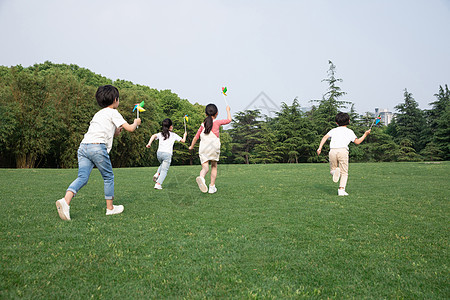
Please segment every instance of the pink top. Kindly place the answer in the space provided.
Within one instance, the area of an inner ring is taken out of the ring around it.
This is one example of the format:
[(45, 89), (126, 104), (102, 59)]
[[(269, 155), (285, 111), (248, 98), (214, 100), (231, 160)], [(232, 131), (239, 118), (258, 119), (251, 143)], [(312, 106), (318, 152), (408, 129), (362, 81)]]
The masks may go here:
[[(213, 120), (213, 124), (211, 132), (213, 132), (218, 138), (219, 136), (219, 130), (221, 125), (225, 125), (230, 123), (231, 121), (227, 119), (223, 119), (221, 120)], [(194, 136), (198, 139), (200, 138), (200, 134), (201, 134), (204, 128), (204, 124), (202, 122), (202, 124), (197, 132), (196, 136)]]

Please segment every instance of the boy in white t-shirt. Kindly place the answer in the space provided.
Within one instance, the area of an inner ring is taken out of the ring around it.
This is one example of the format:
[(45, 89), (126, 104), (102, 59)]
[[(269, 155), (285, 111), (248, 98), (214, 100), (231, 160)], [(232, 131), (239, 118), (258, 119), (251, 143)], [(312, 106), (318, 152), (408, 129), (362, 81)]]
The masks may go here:
[(173, 151), (173, 146), (175, 141), (184, 143), (186, 141), (187, 131), (184, 132), (183, 138), (176, 134), (177, 133), (172, 132), (173, 128), (171, 119), (167, 118), (162, 121), (162, 132), (152, 135), (146, 147), (150, 148), (152, 143), (155, 139), (159, 140), (159, 144), (157, 152), (157, 158), (160, 163), (160, 165), (157, 171), (153, 177), (153, 181), (155, 181), (154, 189), (162, 189), (162, 184), (164, 180), (167, 175), (171, 162)]
[(72, 199), (83, 186), (87, 184), (91, 172), (94, 166), (98, 168), (104, 180), (104, 190), (107, 208), (106, 215), (120, 214), (124, 209), (123, 205), (113, 205), (114, 193), (114, 176), (112, 166), (109, 155), (112, 145), (114, 136), (118, 136), (123, 129), (131, 132), (135, 130), (137, 126), (141, 124), (141, 119), (134, 119), (133, 125), (128, 124), (117, 110), (119, 103), (119, 92), (117, 88), (111, 85), (99, 86), (95, 96), (97, 102), (102, 109), (95, 114), (90, 123), (89, 129), (81, 143), (78, 150), (78, 177), (70, 185), (67, 190), (64, 198), (56, 201), (56, 205), (59, 215), (62, 220), (70, 220), (70, 203)]
[(330, 167), (330, 172), (333, 177), (333, 181), (336, 182), (340, 181), (338, 192), (338, 196), (347, 196), (345, 189), (348, 177), (348, 168), (349, 158), (348, 145), (351, 141), (359, 145), (370, 133), (370, 129), (366, 131), (362, 137), (358, 139), (353, 131), (346, 126), (349, 125), (349, 114), (340, 112), (336, 115), (335, 120), (339, 127), (332, 129), (323, 137), (317, 150), (318, 155), (320, 155), (323, 146), (327, 140), (331, 137), (329, 157)]

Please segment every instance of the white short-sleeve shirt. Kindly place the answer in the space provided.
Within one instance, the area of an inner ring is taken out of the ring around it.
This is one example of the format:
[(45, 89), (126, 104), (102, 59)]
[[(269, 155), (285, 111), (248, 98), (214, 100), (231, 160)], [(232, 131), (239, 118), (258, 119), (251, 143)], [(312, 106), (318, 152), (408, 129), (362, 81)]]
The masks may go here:
[(113, 139), (115, 132), (116, 128), (120, 127), (125, 123), (127, 123), (120, 113), (115, 109), (106, 107), (97, 112), (92, 119), (87, 133), (84, 136), (84, 138), (81, 143), (103, 143), (107, 145), (107, 152), (109, 153), (112, 147)]
[(331, 137), (330, 148), (330, 149), (337, 148), (346, 148), (348, 151), (348, 146), (350, 142), (355, 142), (353, 141), (357, 138), (353, 130), (343, 126), (341, 126), (331, 130), (326, 134)]
[(175, 141), (180, 141), (182, 138), (178, 135), (176, 133), (170, 132), (169, 138), (165, 139), (161, 132), (159, 134), (158, 132), (156, 139), (160, 140), (159, 141), (158, 152), (164, 152), (172, 154), (173, 152), (173, 146)]

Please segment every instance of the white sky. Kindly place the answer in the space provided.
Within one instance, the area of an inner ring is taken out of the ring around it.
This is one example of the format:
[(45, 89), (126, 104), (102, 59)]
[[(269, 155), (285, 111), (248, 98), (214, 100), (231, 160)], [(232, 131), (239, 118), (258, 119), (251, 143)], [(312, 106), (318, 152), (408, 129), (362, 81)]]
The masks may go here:
[(344, 100), (354, 102), (358, 113), (373, 111), (376, 106), (394, 111), (394, 106), (402, 102), (405, 87), (419, 103), (421, 109), (428, 108), (428, 103), (434, 101), (440, 85), (450, 84), (450, 0), (261, 0), (257, 1), (243, 0), (140, 1), (136, 0), (0, 0), (0, 65), (9, 66), (20, 64), (25, 67), (48, 60), (57, 63), (75, 64), (114, 80), (122, 79), (161, 90), (169, 89), (190, 102), (203, 104), (216, 103), (224, 117), (224, 102), (220, 92), (222, 86), (228, 86), (228, 100), (233, 112), (258, 107), (258, 100), (248, 107), (262, 91), (277, 105), (284, 101), (290, 105), (296, 96), (302, 106), (311, 106), (310, 99), (320, 99), (327, 89), (327, 84), (321, 80), (326, 78), (330, 59), (336, 66), (337, 77), (344, 80), (339, 85), (347, 94)]

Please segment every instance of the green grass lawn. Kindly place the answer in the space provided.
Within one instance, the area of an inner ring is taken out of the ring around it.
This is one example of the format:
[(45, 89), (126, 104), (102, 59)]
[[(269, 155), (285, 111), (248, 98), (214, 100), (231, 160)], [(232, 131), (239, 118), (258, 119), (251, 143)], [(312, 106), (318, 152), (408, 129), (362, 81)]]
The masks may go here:
[(201, 166), (171, 166), (162, 190), (153, 190), (152, 176), (157, 168), (115, 169), (115, 204), (124, 204), (125, 210), (122, 215), (105, 216), (103, 181), (98, 171), (94, 169), (89, 182), (71, 203), (71, 221), (60, 221), (54, 202), (63, 196), (67, 187), (77, 177), (77, 170), (34, 169), (22, 170), (0, 169), (0, 298), (40, 298), (45, 299), (68, 298), (98, 299), (175, 298), (367, 298), (450, 299), (449, 263), (450, 161), (438, 164), (414, 163), (351, 163), (346, 197), (337, 197), (337, 184), (332, 182), (327, 164), (220, 165), (216, 194), (201, 194), (195, 182)]

